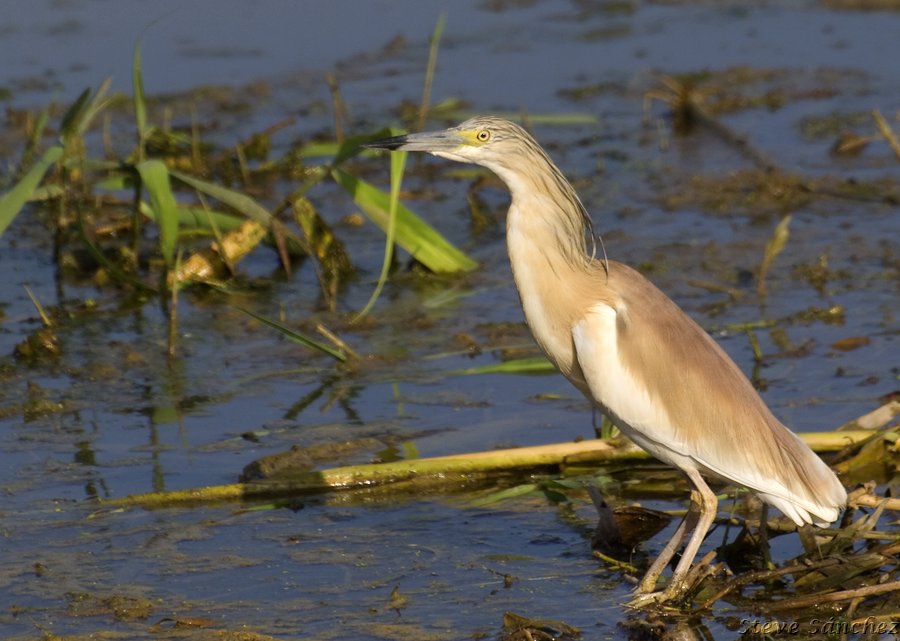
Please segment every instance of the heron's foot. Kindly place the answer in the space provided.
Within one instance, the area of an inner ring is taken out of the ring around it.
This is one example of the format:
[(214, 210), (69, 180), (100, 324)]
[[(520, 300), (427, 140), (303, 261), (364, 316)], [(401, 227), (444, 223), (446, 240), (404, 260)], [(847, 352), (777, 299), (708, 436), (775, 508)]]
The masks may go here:
[(725, 564), (714, 564), (715, 551), (711, 551), (703, 557), (699, 563), (691, 567), (686, 573), (673, 575), (661, 590), (656, 590), (658, 576), (645, 576), (636, 590), (634, 596), (627, 606), (636, 609), (645, 609), (653, 607), (661, 607), (680, 610), (685, 609), (690, 597), (699, 590), (706, 579), (722, 571)]
[(687, 591), (688, 587), (683, 581), (675, 581), (670, 583), (663, 590), (655, 591), (645, 591), (643, 585), (636, 591), (632, 599), (626, 604), (628, 608), (637, 609), (645, 609), (663, 606), (667, 606), (679, 609), (678, 604), (683, 598)]
[(661, 590), (657, 592), (647, 592), (634, 594), (631, 600), (624, 605), (629, 608), (637, 610), (641, 610), (660, 605), (663, 593)]

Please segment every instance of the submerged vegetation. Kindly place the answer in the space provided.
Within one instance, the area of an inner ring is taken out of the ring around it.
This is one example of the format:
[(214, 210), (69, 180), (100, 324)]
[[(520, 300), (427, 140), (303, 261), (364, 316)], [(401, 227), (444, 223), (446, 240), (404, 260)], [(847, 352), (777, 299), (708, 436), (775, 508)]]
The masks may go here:
[[(631, 563), (635, 548), (660, 530), (673, 517), (684, 516), (681, 511), (668, 514), (630, 504), (609, 508), (599, 488), (615, 486), (609, 471), (617, 465), (651, 463), (650, 456), (630, 443), (616, 438), (331, 468), (315, 468), (316, 459), (341, 457), (381, 445), (368, 439), (306, 450), (299, 448), (249, 464), (239, 484), (122, 497), (105, 502), (107, 506), (156, 508), (273, 499), (276, 505), (289, 505), (298, 499), (330, 494), (335, 503), (375, 503), (408, 496), (455, 491), (481, 492), (471, 503), (479, 509), (538, 495), (557, 505), (583, 499), (586, 489), (598, 510), (598, 522), (592, 539), (596, 557), (604, 564), (633, 578), (642, 572)], [(865, 608), (866, 616), (890, 622), (900, 609), (900, 534), (877, 529), (883, 512), (900, 510), (898, 498), (876, 496), (873, 483), (859, 485), (852, 493), (840, 527), (816, 532), (810, 527), (799, 529), (785, 517), (768, 520), (766, 508), (741, 492), (735, 492), (730, 515), (717, 520), (718, 525), (739, 530), (736, 539), (709, 553), (692, 572), (693, 587), (679, 608), (665, 607), (669, 615), (693, 616), (708, 612), (721, 601), (771, 616), (792, 613), (796, 619), (810, 620), (823, 602), (847, 610), (851, 619), (867, 598), (876, 599)], [(831, 432), (801, 435), (816, 452), (829, 455), (845, 479), (874, 477), (880, 481), (895, 478), (900, 465), (896, 452), (900, 402), (894, 401)], [(805, 549), (801, 556), (779, 567), (768, 558), (768, 540), (797, 530)], [(628, 493), (633, 497), (659, 495), (651, 482), (643, 491), (635, 478)], [(686, 492), (682, 478), (669, 490), (676, 497)], [(712, 562), (718, 552), (723, 561)]]

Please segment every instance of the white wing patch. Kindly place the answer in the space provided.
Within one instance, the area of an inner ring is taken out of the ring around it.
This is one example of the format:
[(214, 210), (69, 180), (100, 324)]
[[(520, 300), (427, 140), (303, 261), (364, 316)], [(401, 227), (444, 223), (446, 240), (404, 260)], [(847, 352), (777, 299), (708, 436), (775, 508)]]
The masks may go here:
[(623, 364), (618, 351), (617, 335), (616, 310), (605, 304), (598, 304), (589, 309), (585, 317), (574, 325), (572, 332), (577, 358), (594, 399), (610, 411), (614, 415), (609, 417), (629, 437), (655, 457), (683, 469), (690, 468), (699, 469), (687, 455), (685, 444), (676, 438), (676, 431), (666, 410), (660, 403), (654, 401), (637, 373), (629, 371)]

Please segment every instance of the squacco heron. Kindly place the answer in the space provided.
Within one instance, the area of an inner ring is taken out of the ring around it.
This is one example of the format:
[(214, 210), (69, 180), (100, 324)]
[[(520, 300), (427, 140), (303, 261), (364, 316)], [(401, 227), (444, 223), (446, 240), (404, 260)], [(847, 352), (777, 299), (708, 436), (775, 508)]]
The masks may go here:
[[(494, 117), (475, 117), (444, 131), (410, 134), (367, 143), (372, 148), (428, 152), (443, 158), (485, 166), (504, 181), (512, 195), (506, 226), (508, 254), (526, 320), (537, 343), (561, 373), (626, 435), (654, 457), (681, 470), (693, 485), (690, 511), (639, 584), (634, 606), (683, 598), (690, 587), (684, 579), (717, 513), (717, 499), (703, 478), (704, 474), (748, 488), (800, 526), (812, 523), (823, 527), (836, 520), (847, 499), (846, 491), (829, 467), (773, 415), (748, 380), (722, 348), (666, 295), (633, 268), (595, 255), (592, 222), (574, 189), (531, 135), (514, 123)], [(693, 532), (665, 589), (656, 592), (657, 580), (693, 527)]]

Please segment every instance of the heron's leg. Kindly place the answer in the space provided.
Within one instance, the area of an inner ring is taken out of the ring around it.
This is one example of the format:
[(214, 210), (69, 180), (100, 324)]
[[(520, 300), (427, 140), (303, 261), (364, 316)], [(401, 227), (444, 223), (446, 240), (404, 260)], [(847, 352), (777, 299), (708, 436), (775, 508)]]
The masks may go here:
[(685, 470), (685, 472), (697, 490), (697, 504), (699, 508), (699, 515), (693, 534), (688, 542), (670, 581), (663, 594), (663, 600), (668, 600), (677, 596), (687, 588), (683, 585), (684, 579), (717, 513), (718, 503), (716, 495), (712, 492), (697, 470)]
[(698, 513), (695, 509), (694, 497), (692, 491), (692, 500), (689, 509), (669, 541), (659, 554), (645, 574), (636, 591), (637, 595), (652, 593), (656, 588), (657, 580), (668, 564), (683, 541), (687, 532), (691, 529), (696, 522)]
[(768, 503), (763, 503), (761, 508), (760, 523), (758, 530), (758, 535), (760, 552), (766, 569), (774, 569), (775, 567), (771, 557), (771, 551), (768, 536)]

